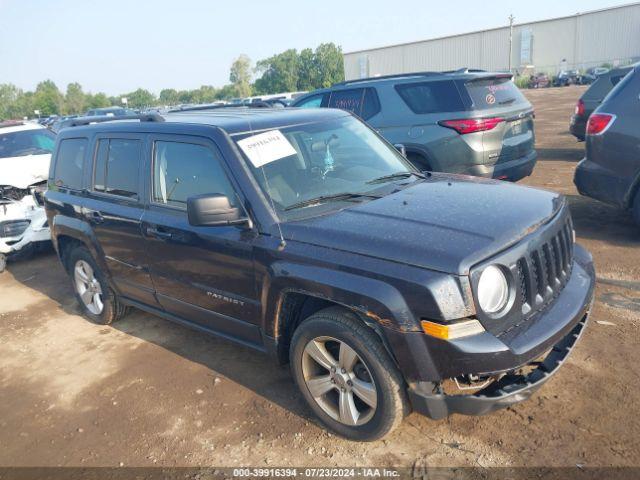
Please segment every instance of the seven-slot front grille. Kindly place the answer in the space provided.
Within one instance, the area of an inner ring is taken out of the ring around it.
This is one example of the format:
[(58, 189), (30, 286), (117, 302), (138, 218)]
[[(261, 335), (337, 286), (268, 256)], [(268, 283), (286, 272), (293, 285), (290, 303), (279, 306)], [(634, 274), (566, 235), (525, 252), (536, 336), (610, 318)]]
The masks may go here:
[(536, 310), (557, 294), (567, 282), (571, 273), (573, 253), (573, 231), (570, 217), (558, 232), (547, 241), (518, 260), (517, 267), (517, 285), (523, 315)]

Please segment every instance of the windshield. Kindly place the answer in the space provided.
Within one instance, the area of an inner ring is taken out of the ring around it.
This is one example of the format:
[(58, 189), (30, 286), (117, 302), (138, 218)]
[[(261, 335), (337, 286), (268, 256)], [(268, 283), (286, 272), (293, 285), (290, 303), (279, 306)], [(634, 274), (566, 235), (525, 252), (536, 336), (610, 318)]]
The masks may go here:
[(0, 158), (16, 157), (29, 155), (52, 154), (55, 140), (55, 135), (46, 129), (33, 129), (7, 133), (4, 134), (0, 133)]
[(415, 180), (412, 174), (419, 175), (397, 150), (382, 140), (369, 128), (351, 115), (334, 120), (288, 127), (257, 134), (238, 134), (234, 139), (247, 158), (247, 162), (257, 182), (273, 201), (276, 212), (281, 218), (299, 217), (318, 213), (317, 209), (324, 211), (360, 199), (372, 198), (372, 192), (383, 185), (399, 181)]

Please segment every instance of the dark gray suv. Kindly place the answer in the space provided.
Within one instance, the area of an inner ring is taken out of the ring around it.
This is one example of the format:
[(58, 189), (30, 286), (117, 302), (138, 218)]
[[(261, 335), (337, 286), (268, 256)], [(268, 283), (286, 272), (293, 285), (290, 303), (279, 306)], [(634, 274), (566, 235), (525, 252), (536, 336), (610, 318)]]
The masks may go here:
[(632, 67), (626, 66), (611, 70), (598, 76), (595, 81), (580, 98), (576, 104), (575, 111), (571, 118), (570, 127), (570, 131), (579, 141), (585, 141), (585, 136), (587, 121), (589, 117), (600, 104), (611, 90), (628, 74)]
[(577, 166), (574, 181), (580, 193), (585, 195), (622, 208), (631, 210), (637, 223), (640, 224), (640, 134), (638, 130), (640, 119), (639, 103), (640, 85), (640, 63), (634, 65), (630, 72), (618, 84), (589, 118), (586, 129), (586, 156)]
[(329, 88), (315, 91), (296, 100), (292, 107), (319, 107), (340, 108), (355, 113), (393, 144), (401, 144), (405, 147), (408, 159), (419, 169), (473, 175), (515, 181), (531, 174), (537, 158), (534, 148), (533, 108), (513, 82), (509, 73), (492, 73), (475, 70), (463, 69), (451, 72), (425, 72), (379, 77), (342, 82)]

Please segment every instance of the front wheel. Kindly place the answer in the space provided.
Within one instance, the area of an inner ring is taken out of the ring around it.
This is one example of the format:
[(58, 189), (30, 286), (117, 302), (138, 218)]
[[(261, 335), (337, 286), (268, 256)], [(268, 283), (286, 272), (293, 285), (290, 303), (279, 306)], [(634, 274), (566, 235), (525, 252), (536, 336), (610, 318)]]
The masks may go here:
[(352, 313), (341, 308), (332, 307), (318, 312), (307, 319), (296, 329), (291, 343), (290, 358), (293, 376), (306, 401), (324, 425), (338, 434), (353, 440), (370, 441), (381, 438), (398, 426), (409, 409), (402, 377), (376, 334)]

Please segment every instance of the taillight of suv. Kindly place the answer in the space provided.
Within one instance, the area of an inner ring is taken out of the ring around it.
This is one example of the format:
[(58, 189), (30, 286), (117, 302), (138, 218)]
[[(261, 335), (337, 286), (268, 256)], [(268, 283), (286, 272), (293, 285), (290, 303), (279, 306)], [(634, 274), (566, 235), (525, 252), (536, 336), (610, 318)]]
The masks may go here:
[(490, 130), (496, 127), (500, 123), (504, 121), (504, 118), (500, 117), (493, 117), (489, 118), (467, 119), (444, 120), (438, 122), (439, 125), (456, 130), (459, 134), (465, 134)]
[(598, 135), (602, 134), (612, 125), (615, 120), (615, 115), (604, 113), (593, 113), (589, 118), (587, 123), (586, 132), (587, 135)]
[(584, 116), (585, 112), (585, 107), (584, 103), (582, 99), (579, 99), (576, 105), (575, 110), (575, 115), (580, 116)]

